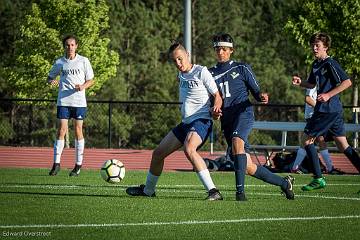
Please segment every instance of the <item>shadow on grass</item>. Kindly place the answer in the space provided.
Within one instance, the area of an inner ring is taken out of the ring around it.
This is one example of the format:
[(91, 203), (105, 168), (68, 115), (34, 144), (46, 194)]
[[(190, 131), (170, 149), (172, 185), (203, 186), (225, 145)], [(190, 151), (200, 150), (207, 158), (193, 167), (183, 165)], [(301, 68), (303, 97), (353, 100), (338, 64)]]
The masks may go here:
[(35, 192), (25, 192), (7, 191), (0, 191), (1, 194), (13, 194), (26, 195), (30, 195), (49, 196), (59, 196), (78, 197), (126, 197), (126, 196), (107, 194), (100, 194), (76, 193), (57, 193), (41, 192), (43, 193)]
[(152, 199), (156, 200), (156, 199), (160, 200), (167, 199), (179, 199), (198, 200), (203, 201), (203, 199), (201, 198), (196, 197), (188, 195), (178, 196), (163, 195), (155, 197), (156, 198), (138, 197), (130, 196), (126, 195), (106, 194), (99, 194), (77, 193), (59, 193), (41, 192), (43, 193), (37, 192), (26, 192), (6, 191), (0, 191), (0, 194), (6, 194), (27, 195), (44, 196), (55, 197), (53, 196), (60, 197), (99, 197), (112, 198), (133, 199), (143, 200), (146, 199)]

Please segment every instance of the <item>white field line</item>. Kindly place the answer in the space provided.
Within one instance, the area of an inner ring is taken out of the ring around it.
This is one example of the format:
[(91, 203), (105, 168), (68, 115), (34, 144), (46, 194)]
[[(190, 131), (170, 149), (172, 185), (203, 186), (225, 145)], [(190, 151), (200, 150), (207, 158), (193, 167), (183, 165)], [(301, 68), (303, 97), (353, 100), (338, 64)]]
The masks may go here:
[[(0, 185), (0, 188), (20, 188), (24, 189), (28, 188), (33, 189), (91, 189), (105, 187), (103, 186), (92, 186), (70, 185), (24, 185), (18, 184), (20, 185)], [(179, 192), (186, 193), (205, 194), (203, 189), (199, 190), (196, 189), (190, 190), (186, 188), (191, 187), (203, 187), (199, 185), (159, 185), (156, 191), (159, 192), (175, 193)], [(345, 200), (360, 201), (360, 197), (352, 197), (326, 196), (317, 194), (313, 195), (301, 194), (295, 193), (295, 197), (311, 198), (324, 199)], [(246, 194), (251, 195), (276, 196), (280, 196), (282, 193), (257, 193), (249, 192)], [(122, 185), (112, 185), (110, 186), (105, 186), (106, 190), (114, 190), (119, 191), (119, 188), (123, 189), (128, 186)], [(331, 185), (338, 186), (360, 186), (360, 184), (327, 184), (327, 186)], [(271, 185), (267, 184), (265, 185), (250, 185), (250, 187), (276, 187)], [(230, 186), (224, 185), (220, 185), (220, 188), (227, 188)], [(168, 187), (176, 187), (173, 189), (162, 189), (161, 187), (165, 188)], [(301, 184), (297, 186), (302, 186)], [(226, 192), (226, 190), (223, 191)]]
[[(313, 195), (299, 194), (295, 193), (295, 198), (299, 197), (310, 198), (325, 199), (344, 200), (349, 200), (360, 201), (360, 197), (345, 197), (329, 196), (317, 195), (319, 194)], [(194, 193), (199, 193), (204, 194), (204, 191), (190, 190), (183, 190), (179, 191), (176, 189), (169, 190), (167, 189), (159, 189), (156, 191), (161, 192), (171, 192)], [(253, 195), (272, 196), (279, 196), (283, 195), (279, 192), (280, 193), (260, 193), (248, 192), (245, 194), (249, 195)]]
[(100, 227), (118, 227), (141, 226), (153, 226), (176, 225), (188, 225), (211, 224), (228, 224), (232, 223), (234, 224), (238, 223), (257, 222), (263, 222), (286, 221), (297, 221), (320, 220), (332, 220), (345, 219), (343, 220), (352, 219), (356, 219), (360, 218), (360, 215), (350, 215), (346, 216), (330, 216), (296, 217), (290, 217), (268, 218), (253, 218), (235, 219), (213, 220), (192, 220), (188, 221), (166, 222), (152, 222), (118, 223), (95, 223), (73, 224), (43, 224), (21, 225), (0, 225), (0, 229), (28, 228), (77, 228)]
[[(101, 188), (103, 187), (107, 189), (114, 189), (128, 187), (131, 185), (94, 185), (90, 186), (76, 185), (53, 185), (45, 184), (41, 185), (33, 184), (0, 184), (0, 188), (26, 188), (49, 189), (75, 189), (81, 188), (86, 189)], [(195, 188), (197, 187), (202, 188), (201, 184), (195, 185), (189, 185), (186, 184), (182, 185), (157, 185), (158, 188), (180, 188), (178, 189), (185, 188), (185, 189), (190, 187), (190, 188), (194, 187)], [(360, 186), (360, 183), (337, 184), (327, 183), (326, 186)], [(258, 188), (267, 187), (277, 187), (269, 184), (247, 184), (246, 187), (260, 187)], [(229, 188), (233, 186), (225, 185), (217, 185), (217, 187), (222, 188)], [(305, 185), (303, 184), (294, 184), (295, 187), (299, 187)]]

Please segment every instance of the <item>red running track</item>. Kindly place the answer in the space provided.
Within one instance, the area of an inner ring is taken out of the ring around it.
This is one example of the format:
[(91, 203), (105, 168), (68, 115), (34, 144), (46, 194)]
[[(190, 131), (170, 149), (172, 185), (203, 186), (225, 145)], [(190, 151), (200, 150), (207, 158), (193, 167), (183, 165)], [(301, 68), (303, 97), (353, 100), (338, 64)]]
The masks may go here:
[[(95, 149), (89, 148), (85, 150), (84, 157), (83, 168), (94, 169), (98, 169), (105, 160), (115, 158), (123, 162), (127, 169), (132, 170), (146, 170), (149, 168), (152, 150), (120, 149)], [(53, 148), (25, 147), (4, 147), (0, 146), (0, 168), (7, 168), (17, 167), (26, 168), (51, 168), (53, 161)], [(183, 152), (181, 151), (176, 151), (165, 160), (164, 171), (181, 171), (192, 170), (192, 166), (187, 160)], [(347, 173), (358, 173), (355, 168), (343, 154), (332, 154), (331, 156), (335, 167), (338, 168)], [(62, 168), (73, 168), (75, 161), (75, 152), (73, 148), (64, 149), (61, 162)], [(215, 159), (223, 153), (219, 152), (211, 155), (209, 152), (200, 152), (201, 156), (205, 158)], [(258, 156), (260, 164), (264, 164), (265, 160), (263, 156)], [(252, 156), (254, 163), (258, 163), (258, 162), (253, 154)]]

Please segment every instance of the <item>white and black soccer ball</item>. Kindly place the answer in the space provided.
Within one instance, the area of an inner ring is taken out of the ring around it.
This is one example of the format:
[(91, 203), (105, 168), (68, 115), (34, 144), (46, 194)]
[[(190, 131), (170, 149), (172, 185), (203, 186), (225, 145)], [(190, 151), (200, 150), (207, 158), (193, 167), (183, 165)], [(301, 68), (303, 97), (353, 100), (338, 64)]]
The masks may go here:
[(101, 176), (106, 182), (113, 183), (119, 183), (124, 179), (125, 175), (125, 169), (124, 164), (120, 161), (116, 159), (108, 159), (110, 160), (106, 160), (103, 164), (100, 171)]

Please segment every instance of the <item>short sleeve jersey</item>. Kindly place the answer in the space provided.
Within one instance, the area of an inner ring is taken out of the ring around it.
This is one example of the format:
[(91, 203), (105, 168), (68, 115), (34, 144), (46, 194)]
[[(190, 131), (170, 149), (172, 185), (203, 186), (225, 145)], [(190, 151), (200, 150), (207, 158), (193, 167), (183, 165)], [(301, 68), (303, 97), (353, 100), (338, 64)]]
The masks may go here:
[(49, 73), (49, 78), (54, 79), (60, 74), (59, 91), (57, 101), (57, 106), (83, 107), (87, 106), (86, 98), (85, 94), (85, 90), (81, 91), (75, 91), (75, 85), (80, 84), (84, 84), (88, 80), (93, 80), (94, 76), (93, 70), (88, 58), (82, 56), (78, 54), (76, 54), (75, 58), (70, 60), (63, 57), (56, 60)]
[[(313, 107), (310, 105), (306, 103), (305, 104), (305, 111), (304, 115), (305, 119), (307, 119), (311, 118), (311, 115), (312, 117), (314, 111), (314, 107)], [(311, 97), (316, 103), (317, 95), (317, 88), (315, 87), (311, 89), (306, 89), (306, 96), (307, 96)]]
[(253, 72), (251, 68), (248, 64), (230, 61), (223, 63), (218, 63), (213, 67), (209, 69), (214, 78), (217, 85), (220, 90), (223, 100), (223, 109), (225, 109), (239, 104), (243, 104), (244, 106), (249, 105), (249, 90), (257, 101), (261, 101), (259, 94), (260, 94), (260, 88)]
[(211, 100), (210, 96), (215, 94), (218, 90), (215, 82), (212, 76), (206, 67), (194, 64), (192, 68), (189, 72), (184, 73), (180, 72), (178, 75), (179, 83), (179, 99), (182, 103), (181, 110), (182, 118), (182, 122), (189, 123), (197, 119), (203, 118), (204, 119), (212, 119), (210, 114)]
[[(312, 65), (312, 69), (308, 79), (308, 82), (312, 84), (316, 84), (317, 91), (317, 95), (331, 91), (333, 89), (343, 81), (349, 79), (349, 78), (345, 72), (341, 67), (337, 61), (330, 57), (320, 61), (319, 60), (315, 60)], [(337, 94), (329, 99), (327, 102), (321, 102), (317, 101), (315, 106), (314, 111), (327, 113), (328, 112), (342, 112), (342, 105), (340, 100), (340, 96)]]

